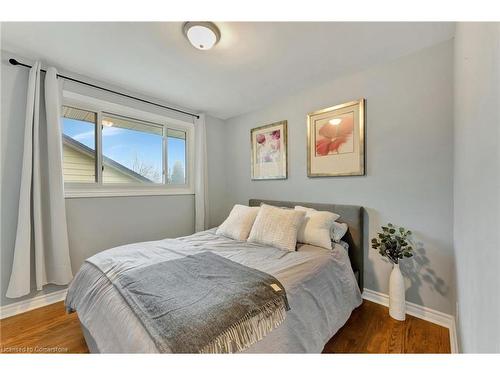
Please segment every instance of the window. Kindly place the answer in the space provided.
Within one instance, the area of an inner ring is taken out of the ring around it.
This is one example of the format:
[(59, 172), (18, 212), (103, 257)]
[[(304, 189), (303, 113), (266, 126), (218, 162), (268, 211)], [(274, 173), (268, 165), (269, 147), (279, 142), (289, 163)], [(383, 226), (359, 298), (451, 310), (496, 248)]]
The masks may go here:
[(185, 169), (186, 161), (186, 132), (176, 130), (168, 129), (167, 134), (167, 153), (168, 165), (167, 182), (171, 184), (185, 184), (186, 167)]
[(95, 143), (96, 137), (96, 121), (97, 117), (96, 113), (69, 107), (63, 107), (62, 114), (63, 162), (63, 173), (65, 182), (92, 183), (96, 183), (96, 154)]
[(192, 193), (192, 182), (191, 176), (193, 158), (189, 156), (190, 144), (193, 134), (193, 125), (141, 111), (91, 99), (88, 103), (65, 100), (62, 110), (63, 174), (65, 184), (66, 196), (138, 195)]
[(103, 183), (162, 183), (164, 174), (163, 155), (163, 136), (164, 126), (143, 122), (114, 115), (103, 114), (102, 122)]

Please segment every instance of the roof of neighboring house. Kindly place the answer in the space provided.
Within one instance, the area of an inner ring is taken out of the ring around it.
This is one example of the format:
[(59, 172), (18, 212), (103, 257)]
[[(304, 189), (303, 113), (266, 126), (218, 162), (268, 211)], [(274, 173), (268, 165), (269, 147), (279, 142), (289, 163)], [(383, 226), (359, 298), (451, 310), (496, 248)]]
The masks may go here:
[[(110, 167), (132, 178), (142, 182), (146, 182), (153, 183), (153, 181), (143, 176), (121, 164), (110, 158), (103, 155), (103, 163), (106, 167)], [(63, 135), (63, 143), (69, 147), (90, 157), (95, 157), (95, 150), (72, 138), (64, 134)]]

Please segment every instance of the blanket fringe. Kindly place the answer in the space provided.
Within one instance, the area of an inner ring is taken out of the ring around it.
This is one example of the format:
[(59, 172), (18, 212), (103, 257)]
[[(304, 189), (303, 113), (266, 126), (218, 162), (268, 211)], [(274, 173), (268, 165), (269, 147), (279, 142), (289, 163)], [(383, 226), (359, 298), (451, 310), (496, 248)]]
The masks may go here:
[(208, 354), (229, 353), (233, 353), (241, 351), (264, 338), (270, 332), (284, 321), (286, 316), (286, 304), (283, 297), (279, 297), (267, 303), (258, 310), (250, 312), (237, 322), (223, 332), (212, 341), (200, 350), (200, 353)]

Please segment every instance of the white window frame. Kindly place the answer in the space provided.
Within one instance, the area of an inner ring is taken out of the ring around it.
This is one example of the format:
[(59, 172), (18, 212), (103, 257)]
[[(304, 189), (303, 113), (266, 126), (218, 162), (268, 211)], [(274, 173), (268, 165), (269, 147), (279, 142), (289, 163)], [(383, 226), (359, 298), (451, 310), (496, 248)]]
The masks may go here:
[(98, 131), (96, 138), (96, 152), (96, 170), (98, 183), (84, 183), (64, 182), (65, 198), (102, 197), (125, 196), (177, 195), (194, 195), (194, 136), (195, 128), (193, 123), (188, 122), (114, 103), (65, 90), (63, 90), (62, 105), (90, 111), (97, 113), (97, 127), (101, 126), (102, 112), (149, 122), (164, 126), (163, 133), (163, 162), (164, 166), (163, 177), (165, 182), (168, 167), (167, 162), (167, 129), (179, 130), (186, 132), (186, 183), (181, 185), (162, 183), (144, 183), (140, 184), (126, 183), (103, 183), (101, 178), (102, 170), (102, 132)]

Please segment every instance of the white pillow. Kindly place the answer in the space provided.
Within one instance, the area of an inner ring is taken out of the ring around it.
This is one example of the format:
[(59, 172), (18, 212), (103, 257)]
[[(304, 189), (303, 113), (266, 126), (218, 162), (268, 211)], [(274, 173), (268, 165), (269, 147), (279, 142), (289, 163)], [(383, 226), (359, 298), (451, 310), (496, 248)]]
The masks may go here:
[(333, 226), (331, 227), (331, 231), (330, 235), (332, 240), (337, 243), (340, 243), (340, 241), (348, 231), (348, 226), (346, 223), (342, 223), (334, 222)]
[(336, 221), (340, 216), (334, 213), (326, 211), (319, 211), (310, 208), (299, 206), (295, 206), (295, 210), (306, 212), (306, 215), (301, 227), (298, 232), (297, 240), (299, 243), (303, 243), (321, 247), (332, 250), (331, 237), (331, 229)]
[(272, 246), (287, 251), (294, 251), (296, 246), (297, 238), (297, 233), (305, 216), (305, 212), (291, 209), (285, 209), (263, 204), (260, 208), (249, 236), (248, 241)]
[(332, 212), (326, 211), (318, 211), (315, 209), (307, 207), (299, 206), (295, 206), (295, 209), (298, 210), (305, 211), (306, 213), (319, 212), (326, 212), (330, 213), (335, 216), (335, 220), (337, 220), (341, 216), (337, 214)]
[(220, 225), (216, 232), (216, 234), (228, 237), (237, 240), (245, 241), (247, 239), (260, 207), (252, 207), (236, 204), (234, 206), (226, 220)]

